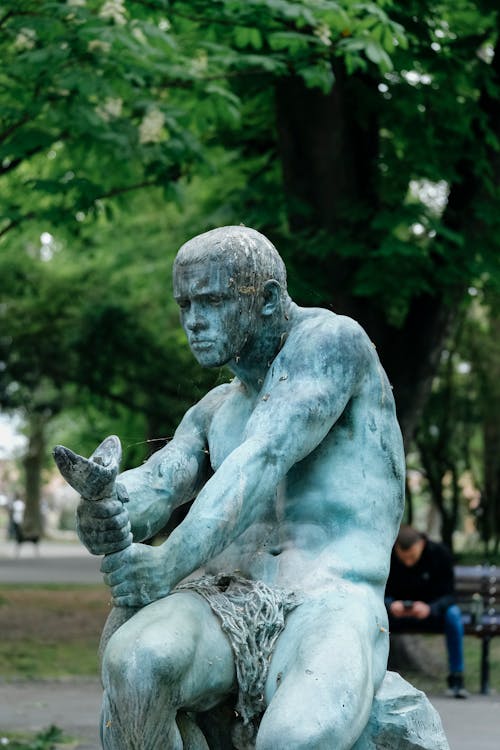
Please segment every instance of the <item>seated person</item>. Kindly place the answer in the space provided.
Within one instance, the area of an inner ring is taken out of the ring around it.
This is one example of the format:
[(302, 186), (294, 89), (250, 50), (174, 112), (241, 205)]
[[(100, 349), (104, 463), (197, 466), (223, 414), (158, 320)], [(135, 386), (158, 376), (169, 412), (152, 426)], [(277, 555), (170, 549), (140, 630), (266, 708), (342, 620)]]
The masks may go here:
[(445, 545), (430, 540), (424, 535), (409, 525), (402, 525), (392, 552), (390, 572), (386, 588), (385, 600), (389, 618), (390, 633), (414, 631), (419, 632), (445, 632), (449, 664), (448, 693), (457, 698), (467, 698), (467, 693), (464, 688), (463, 627), (460, 609), (455, 603), (453, 566), (451, 555)]

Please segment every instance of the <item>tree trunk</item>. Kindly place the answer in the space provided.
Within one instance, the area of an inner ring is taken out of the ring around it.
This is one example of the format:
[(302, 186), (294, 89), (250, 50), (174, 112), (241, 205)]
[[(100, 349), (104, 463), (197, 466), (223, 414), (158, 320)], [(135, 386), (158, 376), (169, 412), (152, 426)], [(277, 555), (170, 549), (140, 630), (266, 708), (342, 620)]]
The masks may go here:
[(23, 524), (23, 533), (28, 536), (34, 536), (41, 535), (43, 531), (43, 520), (41, 510), (41, 499), (42, 471), (46, 450), (45, 431), (47, 420), (43, 415), (34, 413), (30, 416), (28, 425), (29, 429), (28, 447), (23, 461), (25, 474), (25, 512)]
[(331, 250), (325, 257), (305, 256), (306, 275), (318, 279), (329, 279), (328, 299), (318, 300), (319, 304), (330, 306), (333, 300), (336, 312), (352, 316), (362, 324), (374, 342), (394, 389), (399, 419), (406, 442), (410, 440), (429, 391), (441, 349), (456, 307), (444, 304), (442, 297), (422, 294), (413, 299), (403, 329), (397, 329), (387, 322), (384, 313), (365, 298), (354, 297), (350, 292), (357, 267), (356, 259), (340, 257), (336, 252), (335, 236), (348, 227), (356, 242), (369, 253), (381, 240), (370, 227), (378, 207), (378, 134), (376, 81), (366, 76), (347, 76), (340, 65), (335, 68), (336, 82), (331, 93), (326, 95), (316, 89), (308, 89), (300, 78), (284, 78), (276, 88), (277, 132), (291, 229), (299, 232), (323, 230), (331, 236)]
[(286, 194), (289, 202), (290, 225), (293, 230), (324, 228), (335, 234), (340, 219), (349, 221), (354, 205), (362, 204), (367, 213), (364, 224), (368, 224), (377, 207), (377, 180), (378, 124), (376, 117), (378, 97), (375, 79), (362, 76), (347, 76), (342, 66), (337, 64), (334, 70), (337, 81), (328, 95), (317, 89), (307, 88), (302, 79), (295, 77), (284, 78), (276, 86), (276, 103), (278, 138)]
[[(284, 78), (276, 85), (276, 121), (285, 192), (288, 201), (290, 229), (306, 236), (322, 231), (331, 238), (331, 249), (321, 257), (306, 253), (302, 262), (305, 278), (329, 280), (327, 299), (318, 299), (318, 304), (329, 306), (334, 303), (335, 311), (352, 316), (363, 325), (374, 342), (393, 386), (399, 418), (406, 444), (410, 444), (420, 414), (429, 394), (441, 351), (470, 280), (464, 278), (476, 242), (479, 219), (473, 210), (480, 195), (484, 200), (483, 186), (477, 178), (477, 166), (467, 154), (456, 160), (457, 181), (451, 187), (442, 223), (464, 238), (466, 244), (460, 249), (454, 246), (448, 257), (462, 265), (462, 276), (447, 265), (442, 253), (434, 253), (434, 272), (439, 270), (445, 282), (439, 293), (419, 293), (411, 301), (404, 325), (398, 329), (389, 324), (383, 310), (376, 309), (369, 299), (352, 296), (352, 283), (357, 267), (356, 258), (340, 257), (336, 250), (336, 237), (340, 231), (350, 233), (355, 244), (366, 249), (367, 254), (379, 244), (380, 238), (373, 229), (372, 220), (378, 209), (378, 163), (379, 137), (377, 80), (365, 74), (347, 76), (341, 64), (334, 65), (335, 83), (329, 95), (307, 87), (299, 77)], [(479, 100), (485, 121), (476, 123), (477, 133), (471, 134), (471, 139), (484, 131), (484, 122), (500, 135), (500, 103), (484, 90)], [(496, 174), (500, 174), (500, 155), (491, 148), (491, 165)], [(490, 70), (500, 82), (500, 54), (496, 54)], [(445, 237), (438, 237), (441, 244), (449, 242)]]

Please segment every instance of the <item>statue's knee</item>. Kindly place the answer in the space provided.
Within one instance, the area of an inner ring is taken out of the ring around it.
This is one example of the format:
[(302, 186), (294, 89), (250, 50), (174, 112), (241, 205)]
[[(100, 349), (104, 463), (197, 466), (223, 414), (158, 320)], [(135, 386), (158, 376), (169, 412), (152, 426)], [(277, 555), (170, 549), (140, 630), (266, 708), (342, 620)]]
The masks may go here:
[(263, 720), (257, 737), (256, 750), (329, 750), (343, 747), (342, 739), (335, 730), (334, 724), (327, 719), (319, 721), (317, 716), (311, 716), (309, 721), (296, 721), (295, 717), (290, 714), (287, 719), (283, 717), (269, 721)]
[(193, 650), (189, 644), (179, 642), (178, 637), (169, 637), (168, 633), (159, 634), (156, 629), (147, 628), (140, 633), (128, 638), (118, 632), (110, 639), (105, 651), (103, 661), (103, 676), (117, 684), (121, 681), (125, 684), (141, 685), (156, 680), (179, 681), (192, 665), (193, 657)]

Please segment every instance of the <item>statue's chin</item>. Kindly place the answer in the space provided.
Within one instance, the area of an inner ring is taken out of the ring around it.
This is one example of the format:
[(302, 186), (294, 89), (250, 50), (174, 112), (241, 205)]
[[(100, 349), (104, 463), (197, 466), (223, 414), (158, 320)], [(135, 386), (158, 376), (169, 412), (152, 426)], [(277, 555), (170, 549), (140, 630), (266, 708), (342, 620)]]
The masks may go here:
[(227, 359), (223, 359), (216, 352), (202, 351), (192, 349), (192, 352), (198, 363), (203, 367), (208, 368), (212, 368), (221, 367), (227, 363)]

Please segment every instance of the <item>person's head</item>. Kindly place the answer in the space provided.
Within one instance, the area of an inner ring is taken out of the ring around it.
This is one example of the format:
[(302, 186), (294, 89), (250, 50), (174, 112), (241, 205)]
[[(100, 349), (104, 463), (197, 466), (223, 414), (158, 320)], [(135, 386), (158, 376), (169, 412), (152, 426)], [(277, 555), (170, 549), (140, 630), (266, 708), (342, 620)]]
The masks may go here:
[(240, 357), (248, 342), (261, 331), (263, 325), (275, 323), (280, 325), (285, 316), (288, 299), (286, 288), (286, 268), (276, 249), (266, 237), (255, 230), (242, 226), (229, 226), (212, 230), (191, 239), (180, 248), (174, 263), (174, 296), (180, 308), (181, 320), (193, 353), (202, 365), (212, 367), (220, 366)]
[(425, 537), (418, 531), (411, 526), (407, 525), (402, 525), (397, 537), (394, 548), (395, 553), (401, 562), (408, 567), (411, 567), (419, 561), (426, 543)]

